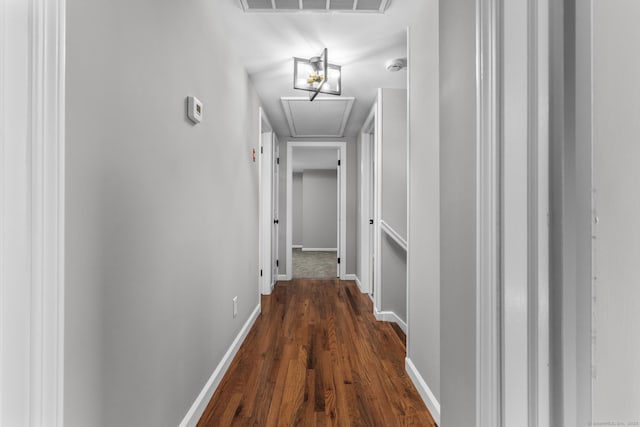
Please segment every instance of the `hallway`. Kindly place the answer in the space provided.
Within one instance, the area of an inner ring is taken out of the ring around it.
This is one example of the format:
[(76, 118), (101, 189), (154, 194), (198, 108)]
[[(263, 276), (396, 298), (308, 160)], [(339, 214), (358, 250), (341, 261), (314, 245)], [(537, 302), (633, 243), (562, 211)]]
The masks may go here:
[(365, 294), (361, 294), (354, 282), (334, 280), (295, 280), (277, 284), (272, 295), (262, 297), (262, 312), (236, 356), (198, 424), (202, 426), (255, 425), (271, 426), (275, 425), (298, 426), (304, 425), (427, 426), (436, 425), (404, 369), (405, 347), (405, 335), (392, 323), (376, 321), (372, 313), (371, 301)]
[[(458, 0), (197, 0), (185, 2), (146, 0), (0, 0), (0, 426), (187, 427), (219, 425), (438, 425), (447, 427), (640, 425), (640, 268), (640, 191), (640, 77), (640, 1)], [(336, 251), (338, 279), (293, 278), (292, 248)], [(327, 151), (323, 165), (297, 164), (296, 150)], [(295, 186), (302, 189), (302, 239), (296, 232)], [(319, 181), (335, 171), (339, 182), (318, 186)], [(331, 210), (317, 208), (320, 194), (331, 200)], [(319, 226), (337, 216), (336, 231)]]

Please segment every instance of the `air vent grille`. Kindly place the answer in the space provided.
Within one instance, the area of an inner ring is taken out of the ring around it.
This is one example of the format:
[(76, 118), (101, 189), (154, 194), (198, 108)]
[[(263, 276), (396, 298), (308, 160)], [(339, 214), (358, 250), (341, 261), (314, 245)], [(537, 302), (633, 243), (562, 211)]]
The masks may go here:
[(246, 1), (248, 8), (253, 9), (264, 9), (270, 7), (271, 7), (271, 0), (246, 0)]
[[(298, 10), (299, 8), (299, 0), (275, 0), (275, 9), (278, 10)], [(273, 10), (273, 6), (268, 6), (270, 7), (266, 10)]]
[(245, 12), (344, 12), (367, 13), (384, 13), (389, 6), (391, 0), (240, 0), (240, 1)]

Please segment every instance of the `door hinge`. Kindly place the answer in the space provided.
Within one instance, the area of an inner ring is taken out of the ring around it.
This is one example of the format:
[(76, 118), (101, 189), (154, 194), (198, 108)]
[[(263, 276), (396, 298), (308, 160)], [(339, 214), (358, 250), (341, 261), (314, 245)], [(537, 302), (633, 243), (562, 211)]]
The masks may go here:
[(338, 166), (342, 165), (341, 164), (341, 160), (338, 160)]
[(273, 223), (275, 224), (279, 224), (279, 220), (278, 219), (274, 219)]
[(279, 165), (280, 163), (280, 159), (278, 156), (276, 163)]
[(370, 225), (373, 225), (374, 224), (374, 220), (372, 219), (370, 219), (369, 222)]
[(263, 271), (261, 268), (260, 273), (260, 277), (264, 276), (263, 275)]
[(263, 154), (263, 146), (261, 146), (260, 149), (260, 153)]
[(339, 265), (341, 263), (341, 259), (339, 256), (337, 261)]
[(279, 260), (276, 260), (276, 266), (279, 267)]

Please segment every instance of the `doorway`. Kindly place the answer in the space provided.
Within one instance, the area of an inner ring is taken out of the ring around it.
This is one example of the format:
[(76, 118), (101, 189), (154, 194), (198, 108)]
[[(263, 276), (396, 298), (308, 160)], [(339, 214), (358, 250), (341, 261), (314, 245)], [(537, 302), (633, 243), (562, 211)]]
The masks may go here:
[(376, 139), (376, 118), (377, 102), (372, 108), (361, 130), (361, 155), (360, 174), (361, 190), (359, 223), (360, 227), (360, 241), (361, 249), (360, 254), (361, 272), (362, 276), (358, 282), (363, 293), (368, 293), (371, 299), (375, 300), (376, 288), (375, 284), (376, 280), (376, 227), (378, 215), (376, 209), (376, 185), (375, 181), (376, 149), (375, 143)]
[(293, 229), (292, 262), (292, 278), (334, 278), (339, 275), (337, 250), (339, 213), (337, 164), (338, 152), (336, 148), (327, 149), (294, 149), (292, 158), (293, 170), (292, 215), (291, 220)]
[[(286, 237), (286, 271), (285, 280), (290, 280), (301, 274), (313, 277), (326, 276), (324, 269), (334, 267), (334, 273), (328, 277), (344, 278), (345, 273), (346, 233), (346, 142), (308, 142), (288, 141), (287, 146), (287, 158), (286, 203), (287, 216)], [(303, 213), (301, 217), (307, 225), (303, 225), (301, 236), (296, 235), (296, 241), (294, 245), (294, 184), (294, 170), (303, 183), (308, 182), (308, 189), (303, 191), (303, 199), (307, 209), (296, 207), (296, 211), (302, 209), (309, 212), (307, 216)], [(322, 152), (323, 162), (305, 170), (305, 165), (295, 161), (297, 155), (303, 157), (317, 157)], [(294, 274), (294, 257), (301, 262), (302, 272)]]
[(267, 295), (271, 293), (277, 279), (279, 262), (278, 255), (279, 213), (278, 207), (279, 191), (277, 183), (279, 176), (279, 149), (277, 139), (267, 118), (262, 109), (260, 109), (259, 133), (260, 137), (259, 159), (259, 203), (260, 209), (259, 232), (259, 289), (261, 294)]

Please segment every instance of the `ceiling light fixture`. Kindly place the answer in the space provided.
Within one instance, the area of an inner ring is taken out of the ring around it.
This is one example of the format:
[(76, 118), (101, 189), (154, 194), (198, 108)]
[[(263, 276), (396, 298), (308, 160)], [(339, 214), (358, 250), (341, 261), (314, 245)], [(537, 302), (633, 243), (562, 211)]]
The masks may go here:
[(335, 95), (341, 95), (341, 66), (328, 63), (328, 50), (325, 48), (319, 56), (312, 57), (308, 59), (294, 57), (294, 89), (309, 91), (309, 100), (313, 101), (319, 93)]

